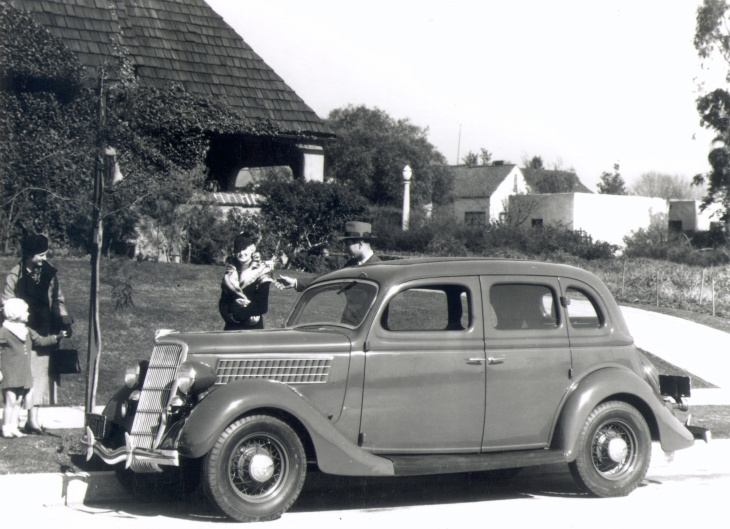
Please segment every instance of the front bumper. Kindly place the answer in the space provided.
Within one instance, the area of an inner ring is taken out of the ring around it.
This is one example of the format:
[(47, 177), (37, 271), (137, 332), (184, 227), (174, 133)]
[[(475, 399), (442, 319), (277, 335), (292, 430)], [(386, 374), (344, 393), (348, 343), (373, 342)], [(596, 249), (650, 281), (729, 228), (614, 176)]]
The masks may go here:
[(87, 461), (95, 454), (108, 464), (113, 465), (118, 463), (125, 462), (125, 468), (145, 466), (152, 472), (161, 471), (160, 466), (179, 466), (179, 458), (177, 450), (152, 449), (146, 449), (133, 446), (129, 434), (125, 433), (125, 446), (114, 449), (108, 449), (100, 442), (96, 440), (90, 427), (86, 426), (86, 434), (82, 441), (87, 447), (86, 457)]

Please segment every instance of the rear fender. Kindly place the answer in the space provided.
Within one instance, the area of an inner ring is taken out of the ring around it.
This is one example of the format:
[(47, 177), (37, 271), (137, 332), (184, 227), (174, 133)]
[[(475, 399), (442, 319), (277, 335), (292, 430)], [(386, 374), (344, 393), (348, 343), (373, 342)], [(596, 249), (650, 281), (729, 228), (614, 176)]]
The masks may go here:
[(280, 382), (267, 380), (247, 380), (229, 383), (206, 396), (193, 410), (188, 418), (180, 438), (178, 449), (181, 455), (193, 458), (201, 457), (211, 449), (222, 432), (233, 422), (240, 417), (260, 409), (276, 409), (295, 417), (306, 429), (314, 445), (319, 468), (324, 472), (332, 474), (366, 476), (394, 476), (394, 469), (391, 461), (367, 452), (345, 437), (333, 424), (317, 410), (293, 387)]
[(592, 373), (581, 380), (568, 398), (563, 408), (555, 430), (552, 447), (564, 451), (567, 461), (574, 461), (577, 455), (577, 443), (584, 425), (589, 415), (596, 406), (605, 400), (627, 400), (624, 395), (630, 395), (644, 404), (642, 412), (652, 414), (644, 419), (656, 424), (662, 449), (667, 452), (687, 448), (694, 443), (692, 433), (679, 421), (656, 395), (650, 385), (634, 373), (625, 369), (607, 368)]

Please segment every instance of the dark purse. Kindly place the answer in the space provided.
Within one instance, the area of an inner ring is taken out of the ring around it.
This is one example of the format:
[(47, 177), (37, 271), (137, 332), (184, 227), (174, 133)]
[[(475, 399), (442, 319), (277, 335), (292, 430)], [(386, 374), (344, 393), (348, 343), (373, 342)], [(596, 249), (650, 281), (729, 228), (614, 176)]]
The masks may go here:
[(81, 373), (81, 366), (77, 349), (56, 349), (51, 354), (49, 371), (55, 374), (77, 374)]

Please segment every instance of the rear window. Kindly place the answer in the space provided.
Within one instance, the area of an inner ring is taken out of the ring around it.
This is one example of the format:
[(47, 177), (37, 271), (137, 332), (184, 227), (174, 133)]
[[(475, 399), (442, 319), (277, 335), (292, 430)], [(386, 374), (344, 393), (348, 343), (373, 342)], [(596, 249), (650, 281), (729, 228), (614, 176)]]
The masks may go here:
[(604, 325), (605, 320), (595, 301), (586, 293), (580, 290), (573, 288), (568, 288), (566, 291), (566, 296), (569, 301), (566, 309), (570, 326), (576, 329), (595, 329), (600, 328)]

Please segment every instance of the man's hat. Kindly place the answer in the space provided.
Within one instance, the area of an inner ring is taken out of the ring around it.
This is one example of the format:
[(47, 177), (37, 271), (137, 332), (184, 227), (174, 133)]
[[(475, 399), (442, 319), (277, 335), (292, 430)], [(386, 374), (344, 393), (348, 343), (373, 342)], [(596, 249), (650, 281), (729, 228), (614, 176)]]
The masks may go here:
[(49, 250), (49, 245), (48, 240), (45, 236), (32, 234), (25, 237), (21, 242), (22, 257), (29, 257), (44, 253)]
[(372, 233), (371, 224), (357, 221), (348, 221), (345, 226), (345, 231), (343, 236), (339, 237), (340, 242), (347, 239), (357, 239), (370, 240), (376, 238)]

